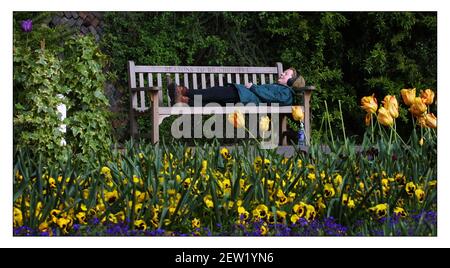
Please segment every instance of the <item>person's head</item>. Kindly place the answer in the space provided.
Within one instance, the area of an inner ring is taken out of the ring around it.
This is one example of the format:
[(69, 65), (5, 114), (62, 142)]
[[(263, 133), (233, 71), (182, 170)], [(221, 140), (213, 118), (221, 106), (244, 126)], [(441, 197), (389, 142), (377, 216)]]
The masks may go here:
[(280, 84), (286, 85), (288, 84), (288, 80), (292, 78), (294, 81), (297, 77), (297, 72), (295, 68), (291, 67), (287, 69), (281, 74), (280, 74), (279, 78), (277, 82)]

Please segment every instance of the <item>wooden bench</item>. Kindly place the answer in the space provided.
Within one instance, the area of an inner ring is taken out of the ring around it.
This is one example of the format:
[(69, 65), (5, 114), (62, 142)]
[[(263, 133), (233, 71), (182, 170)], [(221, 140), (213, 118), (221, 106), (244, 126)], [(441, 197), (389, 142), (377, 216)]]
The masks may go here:
[[(157, 66), (135, 65), (134, 61), (128, 61), (128, 71), (130, 95), (130, 108), (129, 112), (130, 128), (130, 133), (132, 138), (137, 138), (141, 137), (138, 132), (137, 117), (150, 113), (151, 117), (152, 130), (150, 136), (153, 143), (158, 143), (159, 139), (159, 126), (164, 119), (172, 115), (189, 114), (200, 114), (205, 115), (218, 113), (216, 109), (205, 107), (171, 107), (170, 97), (167, 91), (167, 85), (173, 81), (178, 85), (183, 85), (193, 90), (215, 86), (222, 86), (227, 83), (240, 83), (244, 84), (250, 82), (257, 84), (273, 83), (277, 81), (278, 77), (283, 71), (283, 67), (281, 63), (276, 63), (276, 67), (246, 67), (216, 66)], [(310, 122), (311, 118), (310, 107), (310, 100), (312, 91), (316, 88), (309, 86), (294, 90), (296, 94), (303, 99), (303, 104), (293, 104), (303, 106), (305, 117), (305, 131), (307, 144), (309, 144), (310, 134)], [(280, 143), (286, 146), (287, 142), (286, 132), (287, 128), (286, 115), (292, 114), (292, 106), (280, 106), (276, 109), (280, 116), (281, 133), (280, 134)], [(261, 110), (256, 107), (248, 107), (242, 112), (249, 113), (259, 113)], [(235, 109), (231, 107), (223, 107), (220, 112), (223, 114), (233, 113)], [(268, 114), (275, 112), (269, 105), (264, 111)]]

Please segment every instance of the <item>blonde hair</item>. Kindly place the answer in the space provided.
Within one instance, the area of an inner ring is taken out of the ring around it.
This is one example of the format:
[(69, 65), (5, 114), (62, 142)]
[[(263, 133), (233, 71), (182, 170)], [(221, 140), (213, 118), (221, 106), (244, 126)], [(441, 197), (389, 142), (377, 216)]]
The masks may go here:
[(292, 79), (294, 79), (295, 80), (298, 76), (296, 69), (293, 67), (289, 67), (288, 70), (292, 70), (293, 74), (292, 75)]
[(305, 87), (305, 80), (302, 76), (298, 75), (298, 74), (295, 68), (291, 67), (290, 66), (289, 70), (292, 70), (293, 74), (292, 73), (292, 78), (289, 78), (293, 80), (291, 87), (295, 89), (299, 89), (300, 88)]

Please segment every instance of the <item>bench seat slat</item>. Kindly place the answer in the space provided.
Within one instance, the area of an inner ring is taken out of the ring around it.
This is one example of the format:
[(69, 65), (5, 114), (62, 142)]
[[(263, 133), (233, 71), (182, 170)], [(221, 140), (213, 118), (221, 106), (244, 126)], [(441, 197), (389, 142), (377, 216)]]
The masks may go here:
[(193, 114), (202, 114), (206, 115), (211, 114), (228, 114), (232, 113), (237, 110), (238, 110), (245, 114), (255, 113), (262, 114), (269, 114), (274, 113), (285, 114), (289, 114), (293, 111), (291, 106), (281, 106), (277, 107), (265, 106), (260, 106), (238, 107), (218, 107), (220, 106), (214, 107), (180, 107), (174, 106), (176, 107), (159, 107), (159, 115), (170, 115)]

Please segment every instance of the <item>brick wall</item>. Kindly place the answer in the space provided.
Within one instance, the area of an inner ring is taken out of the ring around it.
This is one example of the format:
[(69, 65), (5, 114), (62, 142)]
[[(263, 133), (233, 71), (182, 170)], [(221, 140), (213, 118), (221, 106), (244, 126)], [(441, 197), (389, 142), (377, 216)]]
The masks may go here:
[(58, 12), (53, 17), (50, 23), (51, 26), (57, 26), (55, 25), (65, 24), (72, 28), (76, 28), (79, 32), (83, 34), (87, 34), (92, 33), (97, 41), (100, 39), (103, 32), (103, 24), (102, 22), (103, 12), (97, 12), (75, 11), (66, 11), (62, 12)]

